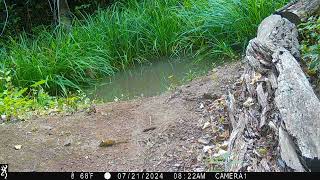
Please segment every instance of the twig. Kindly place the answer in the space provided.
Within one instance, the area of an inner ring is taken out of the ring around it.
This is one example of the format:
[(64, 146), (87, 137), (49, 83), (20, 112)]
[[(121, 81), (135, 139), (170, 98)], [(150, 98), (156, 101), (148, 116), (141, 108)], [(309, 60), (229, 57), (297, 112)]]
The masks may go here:
[(8, 15), (8, 10), (7, 5), (5, 0), (3, 0), (6, 11), (6, 19), (2, 30), (0, 36), (2, 36), (4, 32), (8, 19), (9, 13)]
[(53, 11), (53, 10), (50, 0), (48, 0), (49, 6), (52, 13)]

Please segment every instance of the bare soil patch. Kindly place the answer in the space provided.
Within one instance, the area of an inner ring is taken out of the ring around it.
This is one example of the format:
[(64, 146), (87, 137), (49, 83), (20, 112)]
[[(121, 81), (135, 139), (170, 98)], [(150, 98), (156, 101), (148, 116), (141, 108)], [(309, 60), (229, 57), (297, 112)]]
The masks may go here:
[[(214, 114), (208, 115), (207, 110), (211, 102), (220, 98), (225, 93), (227, 86), (233, 84), (240, 75), (241, 63), (233, 63), (219, 67), (206, 75), (178, 88), (174, 91), (167, 92), (159, 96), (138, 99), (129, 101), (100, 104), (95, 107), (95, 112), (78, 112), (69, 116), (50, 116), (37, 118), (27, 121), (0, 125), (0, 163), (9, 163), (10, 171), (204, 171), (208, 170), (203, 151), (204, 146), (214, 145), (226, 139), (212, 139), (216, 136), (207, 137), (210, 130), (204, 131), (203, 125), (211, 116), (211, 120), (217, 119)], [(99, 146), (102, 140), (114, 140), (121, 143), (106, 147)], [(22, 145), (21, 149), (15, 151), (15, 145)], [(202, 137), (207, 138), (208, 142), (198, 141)]]

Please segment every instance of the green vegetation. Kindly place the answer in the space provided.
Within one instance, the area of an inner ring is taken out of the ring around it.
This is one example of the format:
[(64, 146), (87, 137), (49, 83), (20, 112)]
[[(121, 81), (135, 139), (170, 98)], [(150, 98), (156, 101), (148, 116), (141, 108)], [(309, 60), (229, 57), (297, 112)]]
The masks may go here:
[(85, 20), (75, 20), (71, 32), (66, 32), (58, 28), (52, 32), (47, 28), (38, 28), (31, 39), (26, 34), (22, 34), (17, 38), (12, 38), (1, 53), (2, 68), (11, 69), (13, 73), (13, 83), (19, 87), (26, 87), (36, 82), (46, 79), (47, 83), (46, 90), (51, 94), (65, 94), (71, 89), (79, 89), (83, 86), (89, 85), (96, 79), (114, 74), (118, 69), (125, 69), (137, 62), (142, 62), (154, 57), (171, 56), (182, 54), (192, 54), (198, 58), (204, 57), (235, 58), (243, 49), (248, 39), (255, 35), (256, 27), (262, 19), (284, 4), (285, 0), (274, 1), (260, 0), (143, 0), (133, 0), (125, 3), (116, 3), (106, 9), (98, 11), (94, 16), (86, 16)]
[(13, 119), (22, 119), (22, 120), (30, 118), (32, 115), (56, 113), (60, 112), (69, 113), (82, 109), (89, 107), (91, 102), (84, 95), (80, 93), (63, 98), (59, 98), (53, 97), (49, 95), (44, 91), (43, 87), (47, 82), (44, 80), (40, 81), (33, 84), (27, 88), (18, 88), (13, 85), (11, 79), (12, 81), (11, 72), (9, 71), (0, 71), (0, 84), (4, 86), (4, 90), (0, 94), (0, 114), (1, 116), (0, 121), (5, 120), (9, 121)]
[[(120, 70), (124, 70), (135, 64), (159, 57), (164, 57), (188, 55), (192, 55), (195, 60), (210, 59), (214, 62), (218, 59), (237, 59), (239, 54), (243, 51), (247, 41), (255, 35), (256, 29), (261, 20), (283, 5), (287, 0), (272, 1), (268, 0), (133, 0), (129, 1), (117, 1), (106, 8), (97, 10), (95, 14), (89, 15), (81, 11), (77, 11), (79, 19), (74, 19), (72, 30), (67, 30), (62, 27), (40, 26), (26, 32), (5, 33), (15, 35), (3, 37), (0, 43), (0, 68), (1, 72), (0, 95), (0, 114), (16, 116), (30, 110), (39, 109), (47, 109), (60, 107), (64, 104), (70, 105), (70, 93), (79, 91), (84, 87), (88, 87), (98, 79), (109, 76)], [(85, 99), (81, 96), (71, 100), (74, 104)], [(189, 73), (187, 79), (192, 79), (195, 74)], [(56, 98), (57, 95), (62, 95), (66, 98)]]
[(306, 23), (301, 24), (299, 31), (303, 39), (301, 43), (301, 45), (302, 59), (307, 66), (308, 67), (308, 71), (307, 73), (312, 76), (316, 76), (318, 79), (320, 76), (320, 17), (310, 17)]

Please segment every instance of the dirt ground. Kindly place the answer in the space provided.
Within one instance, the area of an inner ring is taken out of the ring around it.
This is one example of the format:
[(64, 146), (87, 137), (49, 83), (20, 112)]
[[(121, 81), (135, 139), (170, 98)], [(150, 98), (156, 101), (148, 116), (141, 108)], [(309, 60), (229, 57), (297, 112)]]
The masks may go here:
[[(21, 122), (0, 125), (0, 163), (9, 163), (9, 171), (207, 171), (208, 167), (202, 155), (203, 148), (217, 141), (212, 140), (204, 130), (203, 125), (206, 116), (203, 109), (206, 100), (214, 100), (219, 98), (226, 92), (226, 88), (240, 76), (241, 63), (231, 63), (215, 69), (207, 75), (199, 78), (171, 92), (167, 92), (159, 96), (138, 99), (129, 101), (100, 104), (95, 107), (96, 112), (79, 112), (69, 116), (48, 116)], [(125, 142), (108, 147), (99, 147), (100, 142), (104, 140), (112, 140)], [(198, 141), (205, 136), (209, 138), (209, 142)], [(21, 149), (16, 150), (14, 145), (22, 145)]]

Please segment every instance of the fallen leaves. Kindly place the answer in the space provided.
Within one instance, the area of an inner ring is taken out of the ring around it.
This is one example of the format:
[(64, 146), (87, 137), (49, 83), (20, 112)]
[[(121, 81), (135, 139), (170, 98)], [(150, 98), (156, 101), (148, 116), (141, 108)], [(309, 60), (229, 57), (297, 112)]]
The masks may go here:
[[(198, 127), (202, 129), (203, 133), (207, 135), (202, 137), (198, 139), (197, 138), (197, 142), (202, 145), (202, 156), (204, 156), (206, 160), (207, 168), (212, 169), (218, 170), (217, 169), (223, 170), (225, 157), (227, 153), (229, 143), (228, 140), (230, 136), (229, 125), (229, 120), (228, 115), (226, 111), (226, 98), (223, 96), (214, 100), (210, 100), (206, 99), (199, 103), (201, 111), (202, 111), (203, 117), (198, 123)], [(203, 161), (201, 158), (197, 161)], [(249, 102), (253, 103), (253, 100)]]

